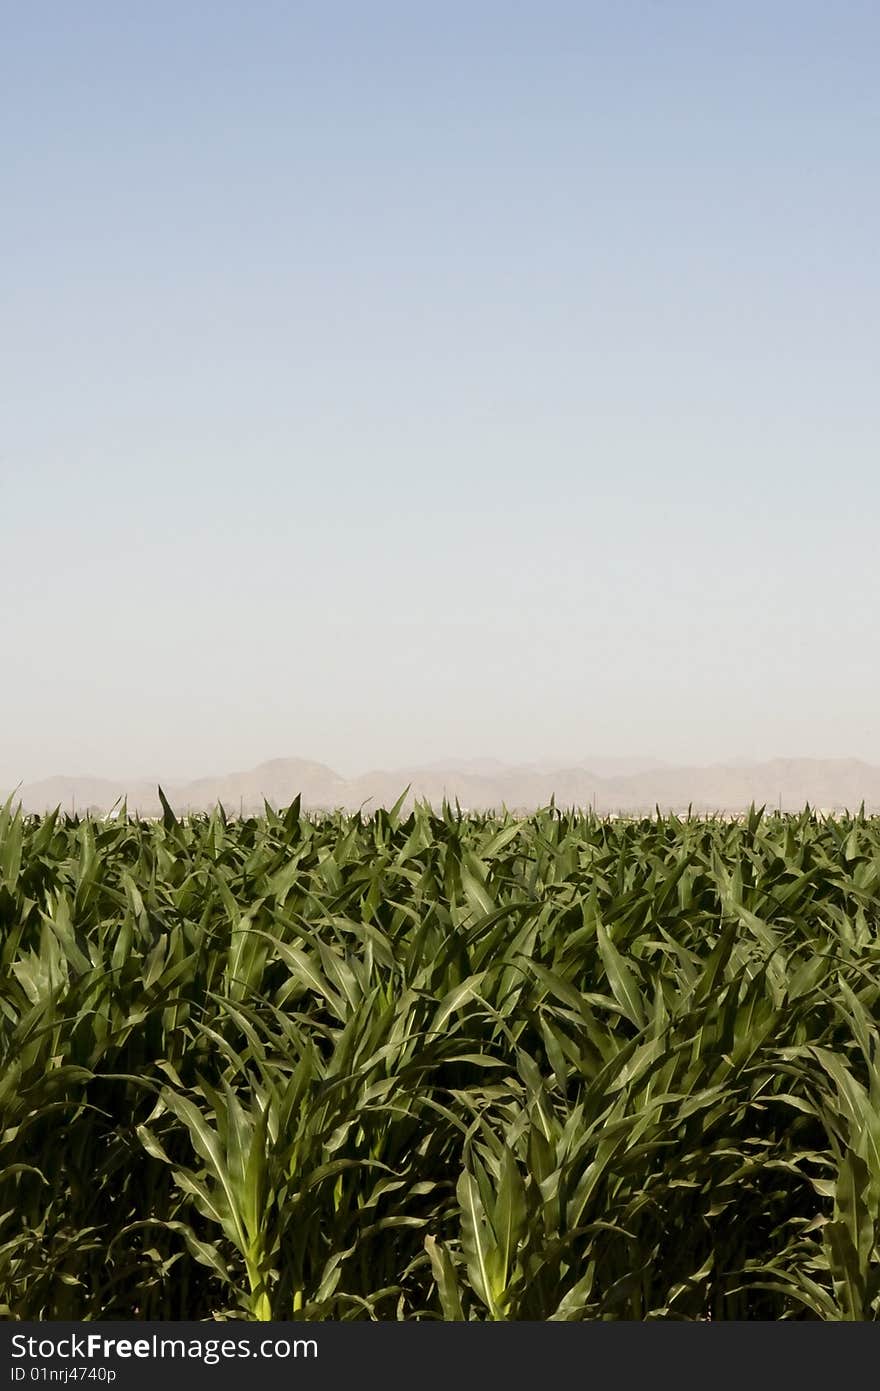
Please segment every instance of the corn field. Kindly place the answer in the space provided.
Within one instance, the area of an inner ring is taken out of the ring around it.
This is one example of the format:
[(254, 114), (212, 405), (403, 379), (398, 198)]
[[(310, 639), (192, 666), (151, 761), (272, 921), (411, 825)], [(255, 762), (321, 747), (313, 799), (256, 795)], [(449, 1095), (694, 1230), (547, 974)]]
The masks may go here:
[(551, 808), (526, 816), (463, 814), (456, 808), (306, 816), (298, 806), (233, 821), (223, 812), (178, 819), (166, 802), (162, 820), (20, 815), (9, 802), (0, 813), (0, 1313), (10, 1319), (230, 1319), (583, 1320), (876, 1319), (880, 1302), (880, 820), (751, 814), (740, 822), (670, 816), (617, 822)]

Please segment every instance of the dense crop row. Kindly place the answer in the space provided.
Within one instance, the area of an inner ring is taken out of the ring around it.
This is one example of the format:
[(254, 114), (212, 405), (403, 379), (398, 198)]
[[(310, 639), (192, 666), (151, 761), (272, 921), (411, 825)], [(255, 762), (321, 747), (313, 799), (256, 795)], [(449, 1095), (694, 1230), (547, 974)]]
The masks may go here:
[(549, 810), (524, 819), (399, 812), (307, 819), (293, 808), (230, 823), (223, 815), (155, 821), (0, 817), (0, 1311), (13, 1317), (614, 1319), (802, 1317), (874, 1319), (880, 1308), (880, 823), (863, 818), (751, 817), (743, 823), (668, 819), (611, 822)]

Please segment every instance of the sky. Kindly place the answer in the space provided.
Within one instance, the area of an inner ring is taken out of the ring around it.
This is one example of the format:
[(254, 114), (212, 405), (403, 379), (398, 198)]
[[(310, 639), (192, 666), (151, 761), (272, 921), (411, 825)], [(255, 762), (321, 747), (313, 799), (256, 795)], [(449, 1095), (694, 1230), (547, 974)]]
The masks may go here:
[(0, 642), (0, 783), (64, 774), (191, 777), (291, 755), (317, 759), (345, 774), (449, 757), (577, 761), (592, 753), (702, 763), (739, 758), (855, 756), (879, 763), (880, 270), (880, 7), (872, 0), (443, 0), (305, 0), (0, 3)]

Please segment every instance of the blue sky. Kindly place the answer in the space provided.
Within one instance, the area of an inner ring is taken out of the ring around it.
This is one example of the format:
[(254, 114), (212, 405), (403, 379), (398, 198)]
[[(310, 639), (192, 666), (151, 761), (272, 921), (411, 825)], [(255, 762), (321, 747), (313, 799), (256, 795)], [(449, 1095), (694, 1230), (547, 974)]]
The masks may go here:
[(577, 759), (590, 753), (647, 754), (676, 761), (850, 754), (880, 761), (877, 607), (878, 423), (880, 9), (871, 2), (676, 3), (672, 0), (561, 3), (186, 3), (121, 6), (96, 2), (78, 6), (42, 3), (5, 8), (0, 76), (3, 219), (0, 225), (0, 544), (5, 561), (2, 781), (75, 771), (183, 776), (299, 753), (347, 770), (449, 756)]

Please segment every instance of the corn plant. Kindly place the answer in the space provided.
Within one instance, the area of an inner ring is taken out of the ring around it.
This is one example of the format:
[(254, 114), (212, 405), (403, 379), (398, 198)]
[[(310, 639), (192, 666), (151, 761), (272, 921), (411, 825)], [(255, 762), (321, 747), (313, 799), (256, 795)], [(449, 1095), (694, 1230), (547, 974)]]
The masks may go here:
[(554, 806), (524, 817), (402, 804), (367, 815), (305, 815), (299, 803), (258, 816), (176, 815), (163, 796), (163, 817), (24, 816), (10, 801), (0, 811), (0, 1314), (9, 1318), (606, 1320), (873, 1319), (880, 1317), (880, 821), (865, 816), (769, 815), (611, 819)]

